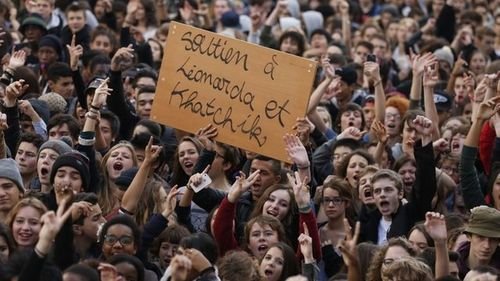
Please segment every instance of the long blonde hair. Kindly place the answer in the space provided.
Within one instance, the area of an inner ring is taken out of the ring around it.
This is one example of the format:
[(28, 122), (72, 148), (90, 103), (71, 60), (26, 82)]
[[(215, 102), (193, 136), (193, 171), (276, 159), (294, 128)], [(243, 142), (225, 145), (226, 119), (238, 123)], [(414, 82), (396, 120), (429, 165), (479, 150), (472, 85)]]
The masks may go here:
[[(47, 207), (38, 199), (33, 197), (28, 197), (21, 200), (12, 208), (8, 214), (7, 219), (7, 224), (11, 230), (14, 222), (15, 218), (21, 209), (28, 207), (31, 207), (38, 211), (40, 215), (40, 217), (48, 211)], [(17, 242), (16, 245), (17, 247)]]
[(99, 192), (98, 197), (98, 201), (99, 205), (102, 209), (104, 216), (110, 213), (118, 202), (117, 198), (113, 194), (113, 190), (111, 190), (114, 183), (110, 182), (109, 173), (107, 170), (107, 166), (106, 164), (110, 156), (116, 149), (124, 147), (129, 149), (132, 155), (132, 160), (135, 167), (138, 163), (135, 151), (133, 147), (128, 141), (122, 141), (115, 145), (106, 153), (102, 159), (101, 163), (101, 167), (103, 178)]

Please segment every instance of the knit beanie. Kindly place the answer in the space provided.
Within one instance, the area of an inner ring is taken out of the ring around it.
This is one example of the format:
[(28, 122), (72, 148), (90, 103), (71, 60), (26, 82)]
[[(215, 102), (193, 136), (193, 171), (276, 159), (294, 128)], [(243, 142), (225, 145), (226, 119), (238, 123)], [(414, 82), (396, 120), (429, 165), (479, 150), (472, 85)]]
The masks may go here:
[(58, 155), (62, 155), (71, 152), (72, 150), (71, 146), (65, 142), (61, 140), (49, 140), (42, 144), (39, 150), (38, 155), (45, 149), (51, 149), (55, 151)]
[(20, 192), (24, 194), (24, 188), (22, 178), (20, 173), (16, 162), (11, 158), (6, 158), (4, 159), (0, 159), (0, 178), (5, 178), (10, 180), (15, 183)]
[(43, 36), (40, 40), (39, 44), (39, 48), (42, 47), (49, 47), (53, 48), (60, 58), (62, 58), (62, 50), (63, 50), (61, 42), (59, 38), (54, 35), (50, 34)]
[(83, 190), (87, 191), (89, 186), (89, 180), (90, 176), (88, 158), (84, 155), (77, 151), (71, 151), (73, 152), (66, 153), (59, 156), (54, 163), (52, 167), (50, 178), (50, 184), (53, 185), (54, 183), (54, 179), (58, 169), (66, 166), (71, 167), (75, 169), (79, 172), (81, 177)]
[(50, 92), (39, 97), (38, 99), (43, 101), (47, 103), (51, 116), (53, 116), (57, 114), (58, 113), (65, 113), (66, 111), (67, 103), (65, 99), (59, 94), (54, 92)]
[(119, 186), (119, 187), (123, 187), (124, 190), (126, 190), (132, 182), (138, 171), (138, 169), (137, 167), (133, 167), (131, 168), (130, 168), (121, 172), (119, 177), (115, 180), (115, 184)]

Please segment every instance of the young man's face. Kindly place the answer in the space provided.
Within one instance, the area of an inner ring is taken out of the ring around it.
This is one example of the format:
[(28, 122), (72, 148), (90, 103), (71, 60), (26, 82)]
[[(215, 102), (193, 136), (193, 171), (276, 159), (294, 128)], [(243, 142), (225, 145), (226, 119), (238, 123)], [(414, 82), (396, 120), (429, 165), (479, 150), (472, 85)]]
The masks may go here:
[(72, 137), (69, 129), (68, 124), (65, 123), (60, 125), (52, 127), (49, 131), (49, 140), (60, 140), (63, 136), (67, 136), (72, 138), (73, 141), (75, 141)]
[(107, 119), (101, 118), (101, 122), (99, 123), (99, 127), (101, 134), (103, 137), (106, 143), (107, 147), (111, 146), (110, 145), (114, 140), (113, 134), (110, 121)]
[(67, 196), (67, 194), (71, 192), (75, 194), (83, 191), (83, 183), (82, 178), (78, 170), (72, 167), (68, 166), (63, 166), (58, 168), (55, 175), (54, 180), (54, 188), (57, 199), (63, 198)]
[(400, 201), (403, 197), (403, 192), (398, 190), (395, 185), (394, 181), (388, 178), (380, 178), (373, 183), (373, 194), (377, 208), (384, 217), (389, 217), (396, 212), (400, 205)]
[(407, 143), (408, 141), (412, 141), (416, 142), (418, 140), (418, 136), (417, 132), (414, 127), (415, 126), (408, 124), (413, 122), (409, 120), (408, 121), (404, 123), (403, 131), (402, 134), (403, 134), (402, 138), (403, 144)]
[(102, 211), (99, 205), (97, 204), (96, 204), (91, 207), (91, 210), (89, 214), (84, 218), (82, 228), (81, 226), (82, 234), (82, 235), (94, 242), (97, 242), (97, 234), (98, 230), (101, 225), (102, 224), (106, 222), (106, 221), (102, 214)]
[(38, 48), (38, 57), (40, 64), (46, 65), (47, 66), (57, 61), (59, 57), (59, 56), (54, 48), (46, 46), (45, 46)]
[(231, 167), (230, 163), (228, 162), (224, 159), (225, 149), (222, 147), (216, 144), (215, 149), (216, 155), (210, 167), (210, 169), (208, 173), (211, 178), (214, 179), (220, 177), (225, 177), (225, 171)]
[(153, 104), (155, 93), (150, 93), (144, 92), (137, 96), (136, 110), (137, 114), (140, 118), (147, 119), (151, 118), (150, 117), (151, 111)]
[(50, 1), (40, 0), (36, 3), (38, 10), (38, 12), (47, 23), (50, 20), (53, 9), (54, 8)]
[(339, 146), (337, 147), (336, 147), (333, 153), (333, 161), (334, 169), (337, 170), (338, 170), (340, 164), (346, 156), (352, 152), (352, 150), (350, 147), (346, 146)]
[(33, 25), (29, 25), (27, 26), (26, 26), (24, 34), (28, 42), (38, 42), (41, 38), (43, 36), (44, 32), (41, 28), (41, 27)]
[(263, 192), (270, 186), (279, 182), (280, 178), (279, 174), (275, 174), (272, 169), (273, 164), (272, 161), (268, 161), (256, 159), (254, 159), (251, 164), (250, 173), (256, 172), (255, 171), (260, 169), (260, 173), (255, 182), (251, 188), (252, 195), (256, 199), (260, 198)]
[(48, 148), (41, 150), (37, 162), (37, 173), (41, 184), (45, 185), (49, 185), (50, 181), (49, 177), (51, 172), (52, 167), (59, 155), (55, 150)]
[(38, 148), (31, 143), (27, 142), (21, 142), (17, 151), (15, 158), (17, 164), (20, 172), (22, 176), (28, 176), (33, 174), (36, 172), (36, 168)]
[(326, 37), (322, 34), (316, 34), (312, 36), (311, 41), (311, 47), (323, 50), (326, 50), (328, 46), (328, 41)]
[(466, 85), (465, 85), (463, 77), (460, 76), (455, 79), (454, 91), (455, 95), (455, 103), (458, 104), (463, 104), (464, 100), (466, 96)]
[(470, 239), (471, 244), (469, 254), (474, 256), (476, 260), (483, 264), (487, 264), (490, 262), (491, 258), (494, 253), (500, 242), (500, 239), (496, 238), (490, 238), (475, 234), (471, 234)]
[(67, 13), (67, 16), (68, 26), (73, 33), (75, 33), (83, 29), (86, 20), (84, 11), (71, 11)]
[(6, 213), (8, 212), (15, 206), (22, 196), (19, 189), (14, 182), (8, 179), (4, 178), (0, 178), (0, 212)]
[(49, 81), (49, 86), (52, 91), (57, 93), (59, 94), (66, 99), (68, 99), (72, 97), (73, 96), (74, 86), (73, 80), (71, 76), (67, 77), (60, 77), (55, 81)]

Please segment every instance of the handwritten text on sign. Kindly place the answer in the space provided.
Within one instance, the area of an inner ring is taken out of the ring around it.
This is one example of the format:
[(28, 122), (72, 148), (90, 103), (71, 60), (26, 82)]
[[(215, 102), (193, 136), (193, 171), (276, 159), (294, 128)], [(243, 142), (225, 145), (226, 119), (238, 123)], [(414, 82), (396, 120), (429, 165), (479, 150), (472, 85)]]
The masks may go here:
[(277, 159), (287, 161), (282, 135), (291, 131), (297, 117), (304, 117), (316, 69), (315, 63), (305, 59), (226, 37), (178, 23), (172, 23), (163, 60), (152, 113), (152, 119), (169, 126), (193, 133), (211, 123), (219, 127), (217, 140), (232, 145)]

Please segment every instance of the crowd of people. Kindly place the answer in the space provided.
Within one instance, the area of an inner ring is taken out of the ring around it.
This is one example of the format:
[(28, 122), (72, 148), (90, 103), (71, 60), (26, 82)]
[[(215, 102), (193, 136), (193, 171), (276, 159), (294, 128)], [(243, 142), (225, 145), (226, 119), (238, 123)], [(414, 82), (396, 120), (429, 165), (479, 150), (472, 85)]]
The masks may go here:
[[(0, 0), (0, 55), (2, 62), (0, 89), (0, 280), (37, 281), (159, 281), (297, 281), (344, 280), (355, 281), (500, 280), (500, 60), (500, 2), (496, 0), (274, 0), (176, 0), (97, 0), (72, 2), (65, 0)], [(150, 121), (162, 60), (171, 22), (176, 21), (315, 61), (318, 67), (311, 92), (307, 111), (282, 138), (290, 164), (217, 141), (220, 128), (210, 123), (193, 134)]]

